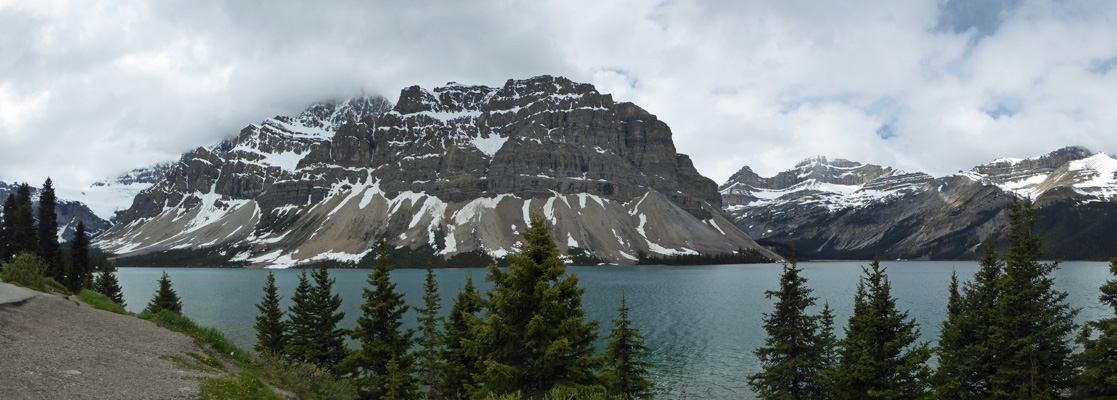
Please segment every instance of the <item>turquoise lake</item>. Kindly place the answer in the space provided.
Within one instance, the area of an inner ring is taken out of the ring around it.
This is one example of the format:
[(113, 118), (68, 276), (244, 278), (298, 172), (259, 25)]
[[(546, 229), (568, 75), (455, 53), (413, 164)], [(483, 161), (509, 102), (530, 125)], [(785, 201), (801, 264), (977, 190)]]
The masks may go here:
[[(766, 335), (762, 327), (762, 315), (772, 309), (773, 301), (765, 298), (764, 291), (777, 289), (781, 266), (777, 264), (705, 266), (613, 266), (569, 267), (566, 272), (576, 274), (585, 290), (583, 301), (588, 317), (600, 321), (600, 337), (607, 335), (623, 292), (632, 310), (630, 316), (654, 353), (654, 376), (661, 399), (725, 399), (752, 398), (745, 379), (761, 368), (752, 350), (762, 345)], [(244, 349), (256, 343), (252, 327), (268, 269), (166, 269), (184, 305), (184, 313), (201, 325), (217, 328)], [(951, 272), (956, 270), (961, 281), (969, 281), (978, 267), (976, 262), (884, 262), (899, 306), (920, 322), (923, 341), (935, 341), (943, 318)], [(820, 303), (829, 302), (836, 315), (836, 333), (840, 336), (852, 310), (854, 293), (865, 262), (804, 262), (799, 265)], [(1064, 262), (1054, 275), (1057, 289), (1068, 292), (1070, 305), (1081, 309), (1078, 322), (1112, 316), (1111, 310), (1100, 305), (1098, 287), (1110, 278), (1106, 262)], [(117, 272), (129, 311), (140, 312), (157, 289), (156, 283), (163, 270), (154, 268), (124, 268)], [(336, 269), (329, 271), (336, 282), (333, 289), (343, 297), (344, 328), (354, 327), (368, 270)], [(484, 281), (485, 269), (436, 269), (444, 313), (448, 311), (461, 285), (470, 274), (483, 292), (492, 286)], [(391, 275), (411, 306), (421, 304), (424, 270), (394, 270)], [(274, 270), (285, 308), (289, 306), (300, 270)], [(414, 310), (408, 312), (406, 326), (416, 326)]]

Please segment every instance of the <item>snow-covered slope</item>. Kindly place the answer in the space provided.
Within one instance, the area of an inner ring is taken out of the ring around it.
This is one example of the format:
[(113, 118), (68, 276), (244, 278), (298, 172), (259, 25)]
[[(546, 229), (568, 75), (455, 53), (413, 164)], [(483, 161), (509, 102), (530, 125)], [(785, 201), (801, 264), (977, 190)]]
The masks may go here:
[(237, 139), (220, 148), (195, 150), (173, 168), (163, 181), (139, 194), (130, 209), (120, 215), (116, 226), (97, 243), (124, 255), (180, 249), (217, 248), (231, 260), (264, 266), (289, 266), (324, 259), (355, 260), (365, 255), (381, 237), (394, 246), (429, 246), (443, 255), (480, 250), (497, 257), (517, 249), (530, 212), (539, 212), (552, 223), (561, 250), (579, 246), (611, 262), (630, 263), (641, 253), (660, 255), (733, 252), (745, 248), (776, 258), (734, 227), (722, 210), (715, 183), (697, 173), (687, 156), (675, 152), (669, 128), (654, 116), (630, 103), (617, 103), (591, 86), (547, 76), (509, 81), (502, 87), (450, 85), (429, 90), (414, 86), (403, 90), (394, 108), (385, 100), (360, 100), (312, 106), (298, 118), (277, 117), (243, 129)]

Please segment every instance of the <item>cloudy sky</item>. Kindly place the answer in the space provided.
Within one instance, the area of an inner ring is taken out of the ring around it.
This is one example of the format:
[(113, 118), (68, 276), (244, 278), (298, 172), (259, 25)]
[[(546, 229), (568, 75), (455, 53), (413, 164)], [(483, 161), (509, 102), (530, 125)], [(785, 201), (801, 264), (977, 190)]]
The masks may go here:
[(551, 74), (593, 84), (616, 99), (638, 104), (670, 124), (678, 151), (691, 155), (700, 171), (720, 183), (746, 164), (766, 177), (816, 154), (945, 175), (1003, 156), (1029, 157), (1072, 144), (1117, 154), (1117, 1), (950, 0), (874, 1), (383, 1), (320, 2), (294, 1), (0, 0), (0, 180), (39, 183), (49, 174), (62, 187), (80, 187), (138, 166), (173, 160), (189, 148), (213, 144), (268, 116), (297, 114), (309, 101), (380, 93), (394, 101), (402, 88), (415, 84), (431, 88), (451, 81), (498, 86), (508, 79)]

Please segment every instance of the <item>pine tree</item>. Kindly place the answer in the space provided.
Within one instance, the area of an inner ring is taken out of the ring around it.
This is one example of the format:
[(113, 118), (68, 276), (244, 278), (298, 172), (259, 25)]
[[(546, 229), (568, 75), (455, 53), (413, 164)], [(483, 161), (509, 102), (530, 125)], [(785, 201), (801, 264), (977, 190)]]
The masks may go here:
[(937, 398), (964, 399), (984, 399), (990, 396), (990, 379), (995, 367), (989, 348), (990, 321), (997, 299), (996, 281), (1001, 272), (1001, 264), (991, 239), (987, 239), (983, 247), (983, 255), (979, 263), (980, 269), (975, 273), (974, 281), (966, 283), (960, 292), (956, 276), (952, 278), (949, 294), (947, 317), (942, 326), (938, 348), (939, 367), (933, 378)]
[(541, 396), (555, 386), (575, 387), (595, 384), (598, 379), (595, 372), (601, 361), (593, 354), (598, 325), (596, 321), (587, 321), (580, 301), (584, 290), (578, 287), (578, 278), (575, 274), (565, 275), (565, 266), (549, 233), (549, 225), (536, 213), (532, 213), (530, 226), (522, 234), (525, 244), (521, 252), (509, 255), (510, 264), (507, 272), (492, 264), (487, 277), (495, 286), (488, 294), (486, 324), (478, 329), (478, 339), (485, 345), (484, 366), (478, 377), (484, 392), (501, 394), (521, 391), (528, 397)]
[(1015, 200), (1009, 213), (1010, 225), (1008, 235), (1009, 249), (1005, 259), (1004, 272), (996, 282), (999, 295), (993, 317), (993, 326), (990, 337), (990, 351), (996, 361), (995, 373), (990, 378), (992, 399), (1040, 399), (1064, 397), (1074, 374), (1074, 367), (1071, 357), (1072, 347), (1070, 343), (1071, 333), (1076, 329), (1073, 319), (1077, 311), (1070, 308), (1066, 300), (1067, 294), (1053, 289), (1054, 283), (1051, 273), (1058, 267), (1057, 263), (1042, 263), (1038, 261), (1044, 256), (1043, 239), (1035, 233), (1037, 217), (1030, 200)]
[(59, 248), (58, 227), (57, 216), (55, 211), (56, 201), (55, 192), (50, 178), (47, 178), (39, 194), (38, 225), (38, 248), (40, 257), (49, 263), (48, 272), (48, 276), (57, 280), (62, 279), (62, 273), (58, 265), (54, 264), (54, 257)]
[(628, 315), (630, 310), (622, 293), (620, 306), (617, 310), (618, 318), (613, 320), (614, 326), (607, 338), (609, 341), (606, 348), (605, 359), (607, 370), (604, 379), (609, 394), (625, 399), (649, 399), (653, 397), (653, 384), (648, 379), (649, 369), (656, 366), (648, 360), (651, 356), (651, 351), (645, 344), (644, 338), (639, 334), (639, 330), (633, 327)]
[(38, 241), (30, 187), (25, 183), (18, 187), (15, 199), (15, 207), (11, 216), (13, 225), (9, 241), (10, 251), (14, 254), (21, 252), (26, 251), (38, 254)]
[[(1108, 281), (1100, 287), (1102, 294), (1098, 299), (1104, 304), (1113, 308), (1116, 318), (1106, 318), (1086, 323), (1078, 337), (1078, 343), (1082, 345), (1084, 351), (1077, 356), (1082, 368), (1082, 373), (1076, 378), (1077, 388), (1076, 395), (1085, 398), (1105, 398), (1112, 399), (1117, 398), (1117, 279)], [(1117, 257), (1110, 260), (1109, 271), (1117, 278)]]
[(442, 361), (439, 387), (439, 393), (443, 398), (455, 400), (468, 399), (470, 394), (477, 390), (478, 385), (473, 373), (480, 365), (482, 359), (474, 355), (481, 351), (470, 351), (480, 346), (472, 332), (483, 323), (478, 315), (483, 308), (483, 300), (476, 290), (471, 276), (468, 276), (464, 287), (460, 291), (450, 312), (445, 327), (445, 344), (439, 357)]
[(156, 314), (164, 310), (170, 311), (181, 315), (182, 311), (182, 304), (175, 291), (172, 287), (172, 284), (167, 273), (164, 271), (158, 283), (159, 287), (157, 291), (145, 309), (145, 312)]
[(344, 342), (344, 331), (336, 326), (344, 318), (344, 312), (337, 312), (341, 304), (340, 296), (331, 293), (333, 280), (329, 278), (327, 265), (323, 262), (317, 270), (311, 273), (314, 285), (309, 284), (305, 270), (300, 277), (300, 281), (292, 300), (294, 304), (289, 308), (290, 322), (290, 335), (288, 340), (286, 353), (295, 360), (313, 363), (333, 371), (347, 354)]
[(84, 223), (79, 221), (75, 231), (75, 235), (71, 243), (71, 260), (66, 278), (68, 288), (75, 293), (79, 292), (81, 288), (87, 284), (90, 275), (89, 256), (89, 240), (85, 233)]
[(441, 299), (438, 290), (438, 284), (435, 277), (432, 265), (428, 263), (424, 285), (424, 306), (418, 309), (419, 336), (416, 341), (419, 348), (416, 354), (416, 363), (420, 376), (418, 383), (427, 389), (428, 396), (433, 398), (439, 381), (440, 361), (439, 356), (444, 340), (443, 333), (440, 327), (444, 321), (439, 315)]
[(260, 313), (256, 318), (255, 326), (257, 342), (254, 348), (258, 353), (270, 352), (276, 354), (283, 354), (286, 343), (285, 324), (282, 320), (283, 312), (280, 308), (280, 298), (273, 274), (270, 270), (264, 289), (264, 296), (256, 307)]
[[(413, 369), (414, 359), (408, 352), (411, 347), (413, 331), (402, 329), (403, 317), (409, 307), (405, 304), (403, 294), (396, 291), (396, 284), (390, 281), (390, 273), (394, 268), (389, 258), (389, 249), (382, 240), (377, 247), (377, 259), (373, 270), (368, 276), (367, 282), (370, 287), (363, 288), (363, 297), (366, 303), (361, 306), (362, 314), (357, 321), (357, 327), (351, 332), (352, 338), (360, 342), (361, 347), (346, 360), (344, 370), (354, 373), (363, 397), (370, 398), (380, 398), (386, 395), (385, 389), (390, 379), (403, 380), (392, 384), (399, 393), (415, 394), (417, 390), (414, 380), (409, 378)], [(389, 374), (389, 363), (395, 361), (396, 376)]]
[(896, 299), (891, 297), (890, 291), (891, 287), (884, 270), (876, 257), (858, 284), (855, 301), (854, 314), (849, 320), (839, 357), (839, 363), (833, 374), (835, 395), (838, 399), (917, 399), (926, 397), (930, 371), (925, 364), (932, 353), (926, 343), (917, 343), (919, 332), (918, 323), (908, 317), (908, 313), (896, 310)]
[(768, 335), (764, 347), (756, 348), (755, 353), (762, 363), (763, 371), (749, 376), (749, 385), (761, 399), (814, 399), (826, 396), (822, 376), (823, 368), (823, 350), (819, 335), (819, 317), (807, 314), (806, 309), (816, 303), (817, 298), (810, 295), (813, 291), (805, 286), (806, 279), (802, 277), (793, 259), (790, 265), (785, 264), (780, 281), (780, 291), (765, 291), (767, 299), (776, 298), (775, 312), (764, 316), (764, 326)]
[(118, 305), (125, 306), (121, 288), (115, 275), (115, 267), (111, 262), (107, 262), (98, 276), (95, 282), (93, 289), (107, 297)]

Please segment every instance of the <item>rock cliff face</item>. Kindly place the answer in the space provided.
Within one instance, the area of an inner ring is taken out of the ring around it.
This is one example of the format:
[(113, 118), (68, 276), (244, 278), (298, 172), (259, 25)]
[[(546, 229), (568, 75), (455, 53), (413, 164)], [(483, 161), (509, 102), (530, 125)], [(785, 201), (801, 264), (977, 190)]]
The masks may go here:
[(987, 237), (1001, 238), (1005, 231), (1005, 211), (1015, 196), (1033, 198), (1040, 209), (1040, 233), (1049, 236), (1048, 244), (1054, 246), (1051, 256), (1078, 259), (1105, 259), (1108, 246), (1079, 246), (1083, 239), (1070, 238), (1112, 237), (1098, 221), (1113, 220), (1110, 214), (1117, 206), (1117, 160), (1102, 153), (1094, 154), (1081, 147), (1069, 147), (1038, 157), (1026, 159), (1000, 159), (951, 176), (936, 178), (920, 173), (906, 173), (889, 168), (822, 158), (805, 160), (792, 169), (770, 178), (762, 178), (745, 167), (720, 188), (728, 210), (741, 228), (752, 237), (794, 245), (805, 255), (816, 258), (865, 258), (944, 259), (973, 258), (978, 245)]
[(97, 244), (124, 255), (186, 248), (213, 247), (226, 251), (232, 260), (267, 266), (284, 266), (324, 259), (356, 260), (382, 238), (395, 246), (431, 246), (444, 256), (478, 249), (498, 257), (516, 249), (530, 212), (540, 212), (551, 222), (561, 250), (579, 246), (613, 263), (631, 263), (642, 253), (659, 255), (731, 252), (749, 248), (775, 258), (735, 227), (722, 210), (716, 184), (698, 173), (688, 157), (676, 152), (668, 126), (635, 104), (614, 102), (610, 95), (598, 93), (594, 87), (557, 77), (543, 76), (525, 80), (509, 80), (502, 88), (451, 84), (430, 91), (416, 86), (404, 89), (394, 107), (382, 97), (313, 105), (297, 118), (276, 117), (243, 129), (237, 138), (214, 148), (200, 148), (184, 156), (159, 183), (142, 192)]

